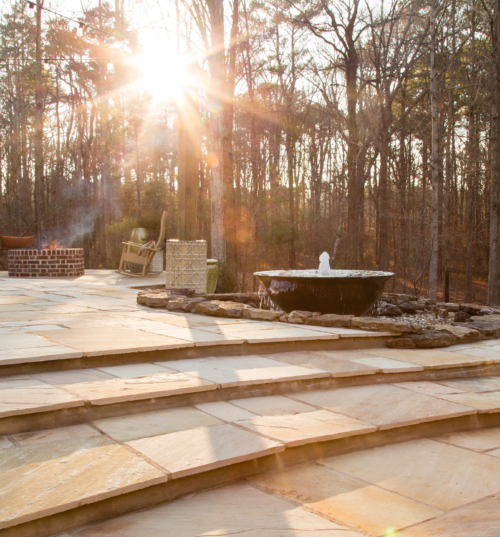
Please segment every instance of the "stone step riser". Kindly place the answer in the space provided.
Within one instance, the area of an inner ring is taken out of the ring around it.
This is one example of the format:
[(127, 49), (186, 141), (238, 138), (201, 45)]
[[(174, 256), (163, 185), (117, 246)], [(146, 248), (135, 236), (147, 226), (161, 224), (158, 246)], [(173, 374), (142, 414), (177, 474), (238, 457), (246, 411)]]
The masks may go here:
[(85, 505), (56, 514), (0, 530), (0, 537), (47, 537), (54, 536), (81, 526), (109, 519), (120, 515), (154, 506), (164, 502), (173, 500), (187, 494), (198, 492), (267, 471), (284, 468), (307, 462), (391, 444), (440, 435), (500, 426), (500, 413), (470, 415), (433, 421), (364, 434), (355, 435), (339, 439), (313, 443), (286, 449), (280, 453), (243, 462), (185, 477)]
[(374, 337), (344, 338), (333, 340), (298, 341), (229, 345), (215, 345), (176, 349), (121, 353), (113, 353), (64, 359), (39, 359), (29, 362), (21, 359), (18, 363), (0, 365), (0, 378), (15, 375), (28, 375), (47, 372), (75, 369), (82, 369), (134, 364), (160, 362), (196, 358), (258, 355), (266, 355), (284, 352), (303, 352), (333, 350), (356, 350), (381, 348), (386, 346), (386, 341), (392, 337), (378, 336)]
[(462, 378), (474, 378), (492, 376), (500, 376), (500, 364), (484, 364), (479, 366), (424, 370), (419, 372), (383, 373), (336, 378), (321, 378), (274, 382), (265, 384), (252, 384), (164, 397), (156, 397), (115, 403), (95, 405), (87, 403), (83, 406), (63, 408), (44, 412), (29, 413), (0, 418), (0, 435), (13, 434), (75, 425), (100, 419), (181, 407), (213, 402), (252, 397), (291, 394), (311, 390), (320, 390), (379, 384), (386, 384), (416, 381), (435, 381)]

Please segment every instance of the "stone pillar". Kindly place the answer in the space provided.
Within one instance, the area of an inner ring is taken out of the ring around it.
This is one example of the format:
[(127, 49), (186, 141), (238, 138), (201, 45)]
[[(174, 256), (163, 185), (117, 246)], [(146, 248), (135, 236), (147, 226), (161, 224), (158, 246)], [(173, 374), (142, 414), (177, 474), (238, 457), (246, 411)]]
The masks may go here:
[(199, 293), (206, 294), (207, 276), (207, 245), (206, 241), (202, 240), (195, 241), (167, 240), (166, 245), (166, 289), (192, 289)]

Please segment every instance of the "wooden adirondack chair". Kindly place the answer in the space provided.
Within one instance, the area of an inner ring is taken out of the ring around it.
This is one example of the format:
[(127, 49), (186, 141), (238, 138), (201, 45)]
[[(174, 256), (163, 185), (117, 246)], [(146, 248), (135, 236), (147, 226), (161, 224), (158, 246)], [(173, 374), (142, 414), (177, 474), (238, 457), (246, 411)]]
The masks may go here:
[[(122, 253), (119, 268), (116, 272), (124, 275), (136, 277), (156, 276), (161, 273), (148, 273), (148, 269), (156, 253), (160, 250), (165, 238), (165, 228), (167, 216), (167, 212), (163, 211), (161, 219), (160, 235), (158, 240), (153, 247), (148, 247), (144, 245), (128, 241), (126, 242), (122, 242)], [(133, 263), (141, 265), (142, 269), (141, 273), (132, 273), (128, 267), (128, 263)]]

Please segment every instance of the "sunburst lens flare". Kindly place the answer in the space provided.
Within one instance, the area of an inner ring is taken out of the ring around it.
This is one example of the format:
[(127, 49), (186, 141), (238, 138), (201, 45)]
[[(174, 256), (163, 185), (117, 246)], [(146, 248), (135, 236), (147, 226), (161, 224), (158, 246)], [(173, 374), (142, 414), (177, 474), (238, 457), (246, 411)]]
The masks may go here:
[(189, 65), (192, 61), (191, 56), (186, 54), (177, 54), (174, 47), (168, 42), (160, 42), (152, 36), (150, 39), (147, 34), (140, 39), (144, 44), (144, 53), (138, 56), (135, 62), (137, 67), (141, 74), (136, 84), (143, 90), (149, 93), (156, 99), (177, 99), (181, 97), (182, 91), (185, 86), (194, 85), (195, 82), (189, 72)]

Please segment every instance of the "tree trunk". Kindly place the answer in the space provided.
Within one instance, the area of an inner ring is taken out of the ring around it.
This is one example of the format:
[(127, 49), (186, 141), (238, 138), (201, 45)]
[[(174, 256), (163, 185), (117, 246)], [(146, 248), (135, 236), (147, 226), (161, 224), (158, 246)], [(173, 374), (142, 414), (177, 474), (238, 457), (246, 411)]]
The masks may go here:
[(42, 241), (43, 231), (43, 218), (45, 210), (44, 203), (44, 165), (43, 142), (43, 102), (42, 79), (42, 44), (41, 40), (42, 36), (42, 12), (43, 0), (39, 0), (37, 4), (36, 13), (36, 60), (35, 83), (35, 133), (34, 142), (35, 164), (35, 217), (37, 228), (38, 241)]
[(491, 48), (495, 52), (492, 58), (492, 73), (493, 85), (491, 97), (490, 142), (490, 215), (489, 238), (489, 268), (487, 305), (497, 305), (499, 301), (499, 246), (500, 176), (500, 58), (498, 54), (498, 48), (500, 44), (500, 0), (495, 0), (492, 14), (494, 18), (491, 22)]
[(285, 144), (286, 144), (287, 166), (289, 212), (290, 238), (289, 263), (289, 268), (292, 270), (296, 268), (295, 232), (295, 199), (294, 176), (294, 142), (293, 135), (290, 131), (290, 126), (288, 126)]
[(225, 263), (226, 255), (224, 231), (224, 209), (225, 187), (223, 170), (224, 166), (223, 145), (222, 141), (224, 126), (221, 95), (225, 85), (224, 13), (223, 0), (207, 0), (210, 17), (210, 29), (211, 51), (208, 61), (210, 70), (210, 97), (213, 107), (209, 117), (210, 145), (211, 184), (210, 182), (211, 204), (211, 257), (219, 260), (220, 263)]
[(357, 159), (359, 148), (359, 133), (357, 121), (357, 105), (358, 101), (357, 74), (359, 61), (354, 42), (351, 37), (345, 63), (347, 107), (347, 128), (348, 136), (347, 159), (348, 193), (348, 210), (347, 221), (349, 244), (350, 242), (348, 255), (349, 263), (349, 268), (355, 269), (359, 268), (360, 252), (360, 223), (362, 207), (360, 201), (360, 186), (358, 182), (357, 165)]
[(389, 209), (390, 211), (388, 196), (389, 187), (388, 170), (389, 151), (390, 145), (389, 125), (387, 123), (385, 110), (382, 111), (380, 138), (380, 161), (379, 184), (380, 231), (379, 254), (379, 269), (386, 271), (389, 267)]
[(473, 259), (474, 233), (473, 227), (474, 223), (474, 204), (475, 195), (474, 191), (476, 182), (477, 155), (478, 145), (476, 127), (476, 113), (475, 109), (469, 106), (468, 156), (467, 175), (466, 179), (467, 183), (467, 209), (466, 252), (465, 275), (465, 296), (464, 300), (467, 304), (472, 302), (472, 281)]
[(431, 40), (430, 55), (430, 65), (431, 77), (430, 90), (432, 129), (431, 160), (431, 183), (432, 187), (431, 220), (430, 254), (429, 273), (429, 298), (437, 299), (438, 265), (439, 225), (439, 126), (438, 99), (438, 77), (435, 64), (436, 42), (436, 0), (432, 0), (431, 4), (430, 25), (430, 36)]

